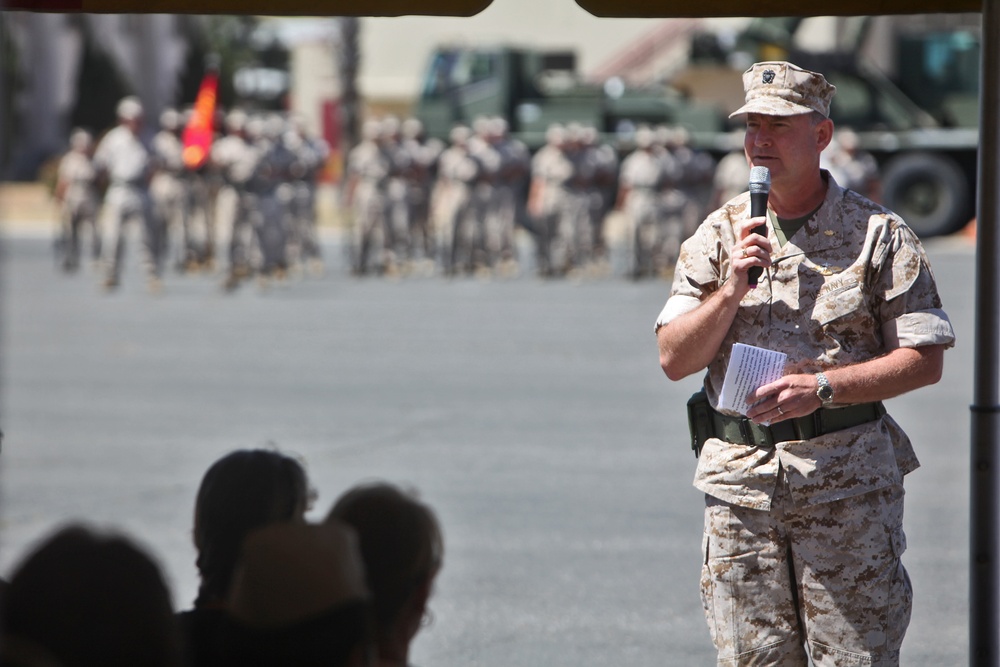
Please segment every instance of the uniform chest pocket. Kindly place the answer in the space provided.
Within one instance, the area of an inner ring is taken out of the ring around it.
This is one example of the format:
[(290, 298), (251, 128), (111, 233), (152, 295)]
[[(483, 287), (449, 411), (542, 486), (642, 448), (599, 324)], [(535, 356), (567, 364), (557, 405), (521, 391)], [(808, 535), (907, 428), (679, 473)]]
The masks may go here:
[(876, 318), (869, 305), (861, 285), (854, 283), (825, 292), (816, 302), (812, 319), (815, 335), (828, 356), (835, 358), (844, 355), (848, 358), (859, 351), (870, 350), (874, 340), (881, 336)]
[(812, 320), (819, 326), (825, 326), (849, 315), (857, 315), (859, 311), (867, 311), (866, 304), (866, 299), (861, 286), (856, 280), (849, 283), (834, 286), (821, 292), (814, 304)]

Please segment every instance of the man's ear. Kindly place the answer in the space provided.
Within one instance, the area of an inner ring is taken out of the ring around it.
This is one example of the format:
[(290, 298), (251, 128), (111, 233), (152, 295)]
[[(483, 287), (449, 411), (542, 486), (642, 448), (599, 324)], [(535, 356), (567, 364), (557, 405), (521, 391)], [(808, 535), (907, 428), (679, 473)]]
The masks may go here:
[(833, 137), (834, 129), (833, 121), (828, 118), (826, 118), (816, 125), (816, 135), (818, 152), (822, 152), (831, 142)]

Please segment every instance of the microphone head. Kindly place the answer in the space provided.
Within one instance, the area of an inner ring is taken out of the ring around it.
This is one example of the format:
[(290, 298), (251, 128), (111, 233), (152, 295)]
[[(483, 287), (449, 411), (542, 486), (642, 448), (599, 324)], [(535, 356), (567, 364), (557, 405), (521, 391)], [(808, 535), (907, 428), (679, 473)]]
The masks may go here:
[(770, 187), (770, 175), (768, 167), (759, 166), (755, 166), (751, 168), (749, 180), (749, 191), (752, 193), (769, 193)]

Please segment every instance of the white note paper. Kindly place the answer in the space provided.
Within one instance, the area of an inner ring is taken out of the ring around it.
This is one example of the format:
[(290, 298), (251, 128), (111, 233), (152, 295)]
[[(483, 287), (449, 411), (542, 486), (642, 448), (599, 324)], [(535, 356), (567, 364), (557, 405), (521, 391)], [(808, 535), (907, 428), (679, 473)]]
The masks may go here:
[(779, 379), (784, 373), (784, 367), (788, 356), (783, 353), (736, 342), (733, 347), (722, 390), (719, 398), (720, 410), (733, 410), (745, 416), (751, 406), (745, 401), (749, 394), (759, 387)]

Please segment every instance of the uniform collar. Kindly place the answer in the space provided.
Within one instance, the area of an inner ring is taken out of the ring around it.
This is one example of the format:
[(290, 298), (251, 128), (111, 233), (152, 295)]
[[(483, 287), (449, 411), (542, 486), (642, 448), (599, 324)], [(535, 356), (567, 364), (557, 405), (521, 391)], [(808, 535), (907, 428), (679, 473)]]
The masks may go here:
[(822, 169), (821, 173), (827, 184), (826, 197), (820, 207), (812, 217), (775, 255), (781, 257), (803, 253), (808, 254), (841, 246), (844, 242), (843, 223), (839, 216), (840, 204), (843, 197), (843, 190), (828, 171)]

